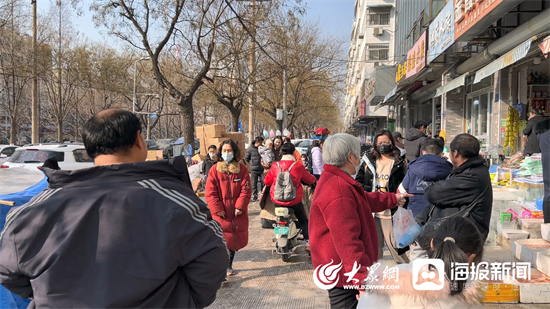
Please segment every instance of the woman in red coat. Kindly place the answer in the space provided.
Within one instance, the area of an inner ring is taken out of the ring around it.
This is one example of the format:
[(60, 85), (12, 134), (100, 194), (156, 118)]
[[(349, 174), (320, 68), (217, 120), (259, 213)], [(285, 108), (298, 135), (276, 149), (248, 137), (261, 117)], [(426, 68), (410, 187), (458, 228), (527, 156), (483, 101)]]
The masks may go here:
[[(265, 177), (264, 182), (266, 186), (271, 186), (270, 193), (271, 198), (276, 207), (281, 206), (293, 208), (294, 213), (300, 224), (305, 241), (309, 241), (308, 224), (308, 218), (304, 210), (304, 207), (302, 203), (303, 192), (302, 181), (307, 184), (313, 184), (316, 180), (315, 176), (314, 176), (309, 173), (301, 162), (296, 162), (294, 156), (295, 146), (291, 143), (286, 143), (281, 146), (282, 157), (281, 161), (273, 163), (269, 171)], [(290, 201), (279, 201), (274, 198), (277, 178), (282, 169), (284, 171), (288, 171), (290, 168), (290, 173), (293, 183), (296, 188), (296, 196), (294, 200)]]
[(236, 144), (230, 140), (226, 140), (220, 144), (218, 157), (224, 159), (211, 168), (207, 180), (205, 192), (205, 198), (211, 212), (213, 219), (220, 223), (227, 246), (230, 253), (230, 264), (226, 275), (230, 276), (234, 274), (232, 267), (235, 252), (245, 247), (248, 242), (248, 205), (251, 199), (250, 177), (248, 171), (244, 165), (238, 162), (240, 152)]

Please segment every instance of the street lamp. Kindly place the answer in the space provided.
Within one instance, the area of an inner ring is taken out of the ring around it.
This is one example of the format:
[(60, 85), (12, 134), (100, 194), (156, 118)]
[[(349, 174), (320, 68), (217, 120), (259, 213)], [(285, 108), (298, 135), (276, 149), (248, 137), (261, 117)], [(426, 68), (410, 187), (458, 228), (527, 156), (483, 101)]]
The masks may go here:
[(136, 95), (136, 64), (139, 60), (140, 61), (150, 60), (150, 57), (142, 57), (142, 58), (135, 60), (133, 64), (134, 68), (133, 79), (133, 102), (132, 100), (133, 108), (133, 113), (135, 114)]

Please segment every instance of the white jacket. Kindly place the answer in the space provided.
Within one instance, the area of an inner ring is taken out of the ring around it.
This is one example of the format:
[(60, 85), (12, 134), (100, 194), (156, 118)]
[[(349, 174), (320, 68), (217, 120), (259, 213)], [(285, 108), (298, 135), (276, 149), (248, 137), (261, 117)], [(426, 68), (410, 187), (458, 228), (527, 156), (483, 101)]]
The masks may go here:
[(378, 278), (380, 278), (378, 282), (370, 283), (368, 285), (398, 285), (399, 289), (394, 289), (376, 290), (372, 289), (367, 291), (360, 299), (357, 308), (371, 309), (400, 309), (404, 308), (409, 309), (473, 309), (484, 308), (481, 304), (483, 293), (479, 285), (474, 282), (470, 282), (470, 286), (460, 294), (453, 296), (450, 295), (450, 282), (446, 281), (443, 289), (438, 291), (421, 291), (414, 289), (412, 283), (413, 279), (412, 272), (412, 264), (403, 264), (399, 266), (399, 274), (398, 283), (393, 280), (382, 280), (383, 276), (382, 272), (385, 268), (385, 265), (381, 265), (375, 273), (379, 272)]

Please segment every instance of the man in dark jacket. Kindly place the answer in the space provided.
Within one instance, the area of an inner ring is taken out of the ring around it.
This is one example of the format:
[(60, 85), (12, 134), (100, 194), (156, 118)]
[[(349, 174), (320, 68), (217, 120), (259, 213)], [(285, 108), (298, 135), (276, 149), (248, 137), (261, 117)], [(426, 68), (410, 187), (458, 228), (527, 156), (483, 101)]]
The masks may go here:
[(245, 157), (246, 162), (250, 165), (250, 170), (252, 186), (252, 201), (258, 201), (258, 191), (262, 190), (264, 181), (263, 176), (264, 172), (264, 168), (261, 163), (261, 157), (259, 153), (258, 147), (262, 145), (263, 141), (263, 137), (256, 137), (253, 144), (247, 149)]
[(32, 298), (31, 308), (204, 308), (213, 302), (225, 276), (228, 265), (228, 255), (219, 224), (212, 220), (208, 208), (192, 191), (184, 157), (179, 156), (169, 161), (146, 161), (147, 149), (138, 118), (130, 112), (119, 110), (106, 110), (92, 117), (84, 126), (83, 139), (88, 155), (94, 159), (96, 167), (72, 171), (43, 168), (50, 181), (48, 188), (25, 205), (13, 208), (8, 215), (6, 224), (0, 236), (0, 283), (9, 290), (24, 298)]
[(550, 223), (550, 119), (547, 119), (538, 123), (535, 129), (535, 133), (537, 134), (542, 155), (543, 174), (544, 186), (544, 194), (543, 211), (545, 223)]
[(405, 137), (405, 141), (404, 145), (406, 153), (406, 158), (408, 162), (410, 162), (417, 158), (421, 155), (421, 150), (425, 143), (427, 139), (426, 133), (428, 125), (425, 121), (417, 121), (414, 126), (414, 127), (408, 130)]
[[(468, 217), (473, 220), (482, 235), (483, 241), (487, 238), (492, 209), (493, 195), (489, 172), (486, 160), (479, 155), (480, 147), (479, 140), (470, 134), (463, 133), (456, 136), (450, 145), (450, 151), (449, 155), (454, 167), (447, 180), (437, 182), (432, 185), (427, 187), (424, 194), (428, 202), (435, 206), (432, 216), (432, 220), (436, 220), (457, 213), (461, 209), (470, 205), (479, 197)], [(416, 217), (416, 221), (422, 226), (427, 222), (429, 212), (432, 207), (428, 207)]]
[(531, 109), (529, 120), (526, 127), (523, 131), (524, 135), (527, 139), (524, 150), (524, 156), (530, 156), (536, 153), (540, 153), (541, 151), (535, 130), (538, 123), (545, 120), (545, 116), (542, 116), (541, 112), (535, 109)]
[(425, 199), (424, 194), (425, 188), (437, 181), (445, 180), (451, 172), (452, 168), (452, 164), (442, 157), (443, 149), (443, 143), (438, 139), (429, 139), (426, 143), (422, 150), (422, 156), (417, 159), (412, 161), (408, 166), (407, 173), (402, 183), (403, 188), (407, 193), (415, 195), (409, 199), (408, 209), (412, 211), (415, 217), (431, 204)]

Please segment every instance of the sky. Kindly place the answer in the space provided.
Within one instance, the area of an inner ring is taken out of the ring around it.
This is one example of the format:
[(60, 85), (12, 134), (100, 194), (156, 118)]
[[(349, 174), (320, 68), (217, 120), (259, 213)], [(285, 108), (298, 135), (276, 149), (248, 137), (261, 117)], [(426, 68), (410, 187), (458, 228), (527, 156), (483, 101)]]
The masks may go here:
[[(355, 0), (305, 0), (306, 6), (306, 13), (305, 18), (314, 22), (318, 22), (321, 29), (324, 34), (334, 36), (338, 38), (344, 38), (347, 43), (349, 41), (354, 15), (354, 6)], [(91, 0), (83, 0), (84, 3), (81, 16), (72, 16), (73, 23), (76, 30), (85, 35), (91, 40), (97, 42), (105, 42), (112, 46), (117, 46), (117, 40), (108, 36), (104, 30), (95, 28), (92, 18), (92, 14), (88, 9)], [(47, 12), (50, 4), (50, 0), (40, 0), (38, 3), (38, 11), (42, 13)]]

